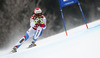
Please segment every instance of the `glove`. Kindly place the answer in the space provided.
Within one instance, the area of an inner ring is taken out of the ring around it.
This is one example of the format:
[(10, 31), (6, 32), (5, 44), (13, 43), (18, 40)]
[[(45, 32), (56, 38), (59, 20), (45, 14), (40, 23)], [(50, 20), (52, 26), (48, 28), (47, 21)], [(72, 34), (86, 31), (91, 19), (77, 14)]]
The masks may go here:
[(36, 24), (42, 22), (42, 19), (40, 18), (41, 19), (37, 18), (34, 20), (35, 25)]
[(45, 26), (44, 22), (43, 24), (40, 24), (40, 27), (45, 27)]
[(45, 23), (44, 23), (43, 19), (40, 19), (40, 27), (45, 27)]
[(42, 18), (36, 18), (38, 19), (34, 20), (34, 22), (37, 28), (39, 25), (40, 27), (44, 27), (45, 26), (44, 22)]

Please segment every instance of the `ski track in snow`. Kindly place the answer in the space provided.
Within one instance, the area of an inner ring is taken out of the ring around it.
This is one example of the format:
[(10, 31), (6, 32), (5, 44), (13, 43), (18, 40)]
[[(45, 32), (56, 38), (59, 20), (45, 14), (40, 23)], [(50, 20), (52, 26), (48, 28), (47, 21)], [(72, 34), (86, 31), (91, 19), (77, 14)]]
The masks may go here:
[(68, 30), (68, 36), (65, 35), (65, 32), (60, 33), (53, 36), (48, 37), (42, 40), (40, 40), (36, 42), (37, 46), (29, 49), (27, 49), (24, 47), (28, 44), (23, 44), (21, 48), (19, 48), (17, 53), (9, 54), (7, 49), (7, 51), (4, 51), (0, 52), (0, 58), (100, 58), (100, 20), (98, 20), (94, 22), (88, 24), (89, 28), (90, 29), (86, 29), (86, 26), (84, 25), (80, 26), (70, 30)]

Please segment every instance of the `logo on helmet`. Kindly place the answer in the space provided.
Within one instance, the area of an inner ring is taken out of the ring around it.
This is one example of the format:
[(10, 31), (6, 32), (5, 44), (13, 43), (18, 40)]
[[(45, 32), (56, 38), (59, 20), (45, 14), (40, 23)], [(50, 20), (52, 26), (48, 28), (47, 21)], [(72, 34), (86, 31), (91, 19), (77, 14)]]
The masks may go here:
[(36, 8), (34, 11), (34, 14), (42, 13), (42, 10), (40, 8)]

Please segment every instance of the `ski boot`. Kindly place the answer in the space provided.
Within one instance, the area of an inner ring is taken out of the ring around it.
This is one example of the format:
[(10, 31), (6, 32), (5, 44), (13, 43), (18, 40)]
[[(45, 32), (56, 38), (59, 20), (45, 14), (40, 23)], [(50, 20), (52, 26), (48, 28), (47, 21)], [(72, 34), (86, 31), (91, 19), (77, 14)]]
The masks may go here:
[(17, 48), (15, 46), (11, 52), (13, 53), (17, 52)]
[(29, 48), (36, 46), (35, 41), (31, 41), (33, 42), (29, 45), (28, 49)]

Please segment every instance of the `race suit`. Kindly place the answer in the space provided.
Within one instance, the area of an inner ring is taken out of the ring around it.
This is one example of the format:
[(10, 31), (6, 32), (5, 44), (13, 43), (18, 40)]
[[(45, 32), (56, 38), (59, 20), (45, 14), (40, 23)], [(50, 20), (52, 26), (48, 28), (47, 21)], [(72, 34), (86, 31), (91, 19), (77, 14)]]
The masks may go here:
[(27, 32), (26, 32), (24, 37), (21, 38), (15, 46), (17, 48), (18, 48), (28, 39), (33, 36), (33, 41), (37, 41), (38, 37), (40, 37), (42, 35), (43, 29), (46, 29), (46, 19), (44, 15), (43, 15), (40, 17), (39, 18), (34, 15), (32, 15), (30, 19), (30, 27)]

